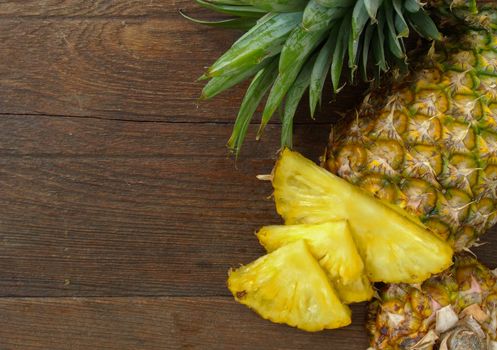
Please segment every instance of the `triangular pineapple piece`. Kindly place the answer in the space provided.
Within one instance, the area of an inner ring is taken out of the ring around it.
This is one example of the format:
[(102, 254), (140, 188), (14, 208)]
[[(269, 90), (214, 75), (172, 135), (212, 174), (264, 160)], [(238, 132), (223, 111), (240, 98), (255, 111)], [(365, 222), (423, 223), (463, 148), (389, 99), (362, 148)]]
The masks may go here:
[(336, 289), (340, 299), (343, 302), (347, 304), (355, 303), (369, 300), (373, 297), (374, 293), (371, 283), (365, 273), (358, 278), (346, 284), (340, 281), (334, 281), (335, 290)]
[(277, 323), (284, 323), (308, 331), (316, 331), (342, 327), (351, 323), (351, 313), (349, 308), (341, 303), (325, 273), (309, 251), (305, 242), (301, 240), (283, 247), (229, 273), (228, 287), (237, 301), (249, 307), (265, 318)]
[(337, 221), (315, 224), (283, 225), (265, 226), (257, 234), (258, 239), (269, 253), (287, 244), (303, 239), (305, 240), (311, 252), (331, 279), (342, 301), (346, 303), (359, 302), (371, 299), (373, 295), (373, 289), (364, 274), (364, 264), (358, 252), (346, 221)]
[(408, 214), (403, 215), (359, 188), (334, 175), (295, 152), (286, 149), (282, 151), (273, 173), (274, 196), (278, 213), (284, 218), (286, 224), (309, 223), (316, 223), (334, 220), (348, 220), (360, 254), (365, 264), (368, 277), (371, 281), (393, 283), (420, 283), (433, 274), (441, 272), (451, 265), (453, 252), (451, 247), (412, 219), (408, 219)]

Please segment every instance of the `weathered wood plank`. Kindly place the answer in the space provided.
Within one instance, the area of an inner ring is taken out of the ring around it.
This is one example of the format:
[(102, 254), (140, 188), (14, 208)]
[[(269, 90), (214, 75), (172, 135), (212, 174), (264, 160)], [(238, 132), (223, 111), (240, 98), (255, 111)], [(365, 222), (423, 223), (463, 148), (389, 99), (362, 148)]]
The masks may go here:
[[(145, 1), (141, 0), (43, 0), (42, 5), (39, 0), (23, 0), (22, 2), (15, 0), (3, 0), (0, 4), (0, 16), (41, 16), (45, 17), (60, 16), (69, 17), (80, 16), (84, 17), (105, 16), (159, 16), (175, 12), (180, 9), (185, 9), (198, 11), (199, 6), (192, 0), (174, 0), (170, 1), (156, 0), (149, 0)], [(489, 3), (495, 0), (479, 0), (479, 3)]]
[[(254, 140), (246, 145), (247, 154), (237, 165), (228, 157), (223, 143), (231, 129), (231, 125), (150, 123), (122, 122), (78, 118), (13, 117), (1, 119), (0, 164), (0, 295), (30, 296), (87, 295), (226, 295), (225, 281), (227, 269), (239, 263), (246, 263), (262, 253), (252, 232), (261, 225), (280, 222), (268, 197), (272, 191), (269, 184), (257, 181), (254, 175), (270, 172), (278, 146), (279, 126), (268, 126), (266, 141), (257, 145)], [(296, 147), (316, 159), (326, 141), (327, 127), (306, 125), (296, 129)], [(252, 127), (250, 135), (252, 141), (256, 128)]]
[[(237, 34), (233, 32), (210, 29), (189, 22), (175, 14), (166, 18), (106, 19), (73, 20), (67, 19), (2, 19), (0, 25), (0, 113), (88, 116), (116, 119), (153, 120), (182, 122), (199, 122), (234, 121), (244, 90), (243, 85), (208, 102), (198, 102), (202, 86), (202, 82), (195, 82), (206, 66), (210, 65), (233, 41)], [(357, 93), (341, 95), (339, 105), (350, 107), (357, 99)], [(330, 99), (325, 97), (323, 119), (329, 120), (333, 113), (330, 109), (339, 108), (325, 103)], [(302, 119), (308, 121), (307, 113), (302, 113)]]
[[(119, 121), (102, 119), (36, 116), (2, 115), (0, 119), (0, 156), (66, 156), (79, 156), (101, 157), (124, 156), (137, 157), (172, 156), (225, 158), (229, 156), (226, 144), (232, 130), (232, 124), (219, 124)], [(274, 124), (268, 126), (261, 141), (255, 141), (256, 124), (250, 128), (239, 159), (239, 166), (246, 160), (272, 157), (279, 148), (280, 136), (280, 125)], [(325, 147), (327, 135), (331, 125), (314, 123), (310, 124), (295, 125), (295, 146), (315, 156)], [(226, 166), (234, 171), (234, 162)]]
[(49, 21), (8, 20), (0, 21), (0, 56), (5, 57), (0, 62), (0, 112), (20, 114), (92, 115), (116, 118), (131, 118), (151, 120), (231, 120), (236, 110), (233, 100), (228, 104), (226, 98), (219, 99), (212, 105), (198, 104), (201, 84), (194, 82), (203, 70), (232, 39), (233, 32), (218, 32), (214, 39), (209, 34), (209, 29), (201, 28), (175, 16), (175, 18), (147, 20), (137, 19), (115, 20), (91, 20)]
[(199, 12), (200, 7), (192, 0), (175, 0), (171, 1), (155, 0), (149, 0), (145, 1), (141, 0), (43, 0), (42, 4), (37, 0), (25, 0), (21, 2), (14, 0), (3, 0), (0, 4), (0, 16), (9, 17), (18, 17), (22, 16), (29, 17), (121, 17), (139, 16), (156, 17), (172, 14), (177, 14), (179, 9), (183, 9), (191, 11)]
[(267, 349), (305, 350), (312, 349), (326, 349), (333, 345), (333, 349), (364, 350), (367, 345), (366, 333), (363, 329), (364, 309), (362, 305), (353, 306), (354, 323), (345, 329), (312, 333), (306, 333), (286, 326), (273, 324), (260, 318), (251, 311), (236, 303), (230, 298), (136, 298), (74, 298), (0, 299), (0, 345), (2, 349), (21, 349), (26, 350), (47, 349), (56, 350), (69, 349), (73, 350), (84, 349), (158, 349), (162, 350), (193, 349), (205, 350), (232, 349), (240, 350)]
[(255, 175), (259, 172), (269, 172), (272, 163), (271, 159), (246, 161), (237, 173), (228, 159), (182, 157), (140, 158), (88, 159), (84, 158), (46, 159), (28, 158), (20, 159), (6, 158), (0, 159), (0, 184), (2, 191), (0, 202), (0, 230), (2, 237), (0, 244), (0, 294), (5, 295), (126, 295), (134, 294), (161, 295), (226, 295), (225, 281), (227, 268), (241, 262), (246, 263), (262, 252), (258, 247), (253, 232), (259, 225), (278, 222), (271, 202), (265, 199), (271, 192), (269, 185), (256, 183)]

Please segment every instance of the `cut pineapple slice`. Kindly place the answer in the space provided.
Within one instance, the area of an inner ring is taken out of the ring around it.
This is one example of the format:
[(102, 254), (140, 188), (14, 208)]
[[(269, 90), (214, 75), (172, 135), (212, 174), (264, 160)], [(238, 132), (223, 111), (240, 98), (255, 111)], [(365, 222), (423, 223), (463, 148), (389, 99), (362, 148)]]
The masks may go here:
[(394, 210), (381, 201), (353, 185), (321, 168), (298, 153), (285, 149), (281, 154), (273, 173), (274, 196), (278, 213), (284, 218), (286, 224), (316, 223), (334, 220), (348, 220), (351, 227), (353, 236), (365, 264), (368, 277), (371, 281), (393, 283), (420, 283), (433, 274), (439, 273), (451, 265), (453, 252), (449, 245), (442, 241), (419, 224)]
[(305, 240), (312, 254), (319, 262), (332, 281), (342, 301), (346, 303), (359, 302), (371, 299), (373, 295), (373, 289), (364, 274), (364, 264), (358, 252), (346, 221), (338, 221), (313, 224), (267, 226), (262, 228), (257, 234), (258, 239), (269, 253), (287, 244), (303, 239)]
[(349, 308), (341, 303), (325, 273), (309, 251), (305, 242), (303, 240), (287, 245), (266, 255), (247, 265), (229, 272), (228, 287), (237, 301), (251, 308), (263, 317), (277, 323), (284, 323), (308, 331), (316, 331), (341, 327), (351, 324), (351, 313)]
[(335, 281), (334, 284), (340, 299), (343, 302), (347, 304), (355, 303), (369, 300), (373, 297), (374, 293), (371, 283), (366, 275), (367, 274), (362, 274), (359, 278), (346, 284), (340, 281)]

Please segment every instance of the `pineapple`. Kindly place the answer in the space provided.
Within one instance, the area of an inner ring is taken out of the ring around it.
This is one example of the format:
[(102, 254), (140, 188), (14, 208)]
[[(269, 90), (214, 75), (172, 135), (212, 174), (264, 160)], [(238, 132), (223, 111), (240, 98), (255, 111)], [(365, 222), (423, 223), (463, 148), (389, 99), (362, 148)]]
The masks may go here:
[(428, 55), (415, 71), (407, 78), (391, 86), (389, 91), (372, 92), (349, 126), (332, 132), (326, 163), (327, 168), (352, 184), (356, 185), (383, 200), (407, 210), (459, 251), (473, 244), (477, 238), (497, 221), (496, 203), (497, 193), (497, 11), (484, 11), (478, 16), (470, 16), (473, 27), (482, 26), (472, 29), (459, 25), (459, 32), (452, 35)]
[[(370, 281), (421, 283), (432, 274), (441, 273), (420, 285), (394, 284), (385, 287), (379, 300), (370, 305), (369, 329), (374, 349), (429, 349), (436, 340), (451, 349), (496, 348), (495, 276), (470, 256), (458, 255), (451, 269), (452, 248), (458, 251), (466, 249), (477, 241), (478, 237), (497, 221), (497, 22), (495, 5), (482, 6), (483, 11), (477, 16), (474, 0), (432, 0), (427, 3), (443, 16), (453, 11), (453, 18), (466, 18), (468, 26), (458, 24), (457, 30), (415, 67), (414, 73), (384, 89), (371, 93), (349, 126), (333, 131), (325, 163), (327, 167), (342, 178), (331, 175), (295, 153), (284, 149), (273, 174), (277, 209), (289, 227), (269, 227), (259, 232), (259, 239), (271, 253), (246, 266), (230, 272), (228, 286), (238, 301), (252, 308), (265, 318), (311, 331), (348, 325), (351, 311), (339, 300), (348, 301), (347, 291), (363, 290), (366, 284), (358, 274), (360, 263), (344, 268), (339, 253), (353, 257), (350, 241), (342, 237), (345, 244), (337, 255), (325, 254), (328, 236), (315, 230), (330, 220), (347, 220), (367, 277)], [(403, 40), (413, 28), (426, 38), (441, 40), (439, 32), (419, 0), (284, 0), (278, 1), (242, 0), (196, 0), (202, 6), (239, 17), (216, 24), (242, 27), (249, 30), (201, 77), (208, 80), (201, 97), (209, 98), (254, 75), (243, 101), (228, 146), (238, 154), (254, 111), (268, 93), (258, 137), (275, 112), (282, 107), (282, 146), (292, 146), (292, 123), (297, 104), (308, 88), (312, 116), (320, 101), (325, 79), (330, 71), (334, 94), (342, 87), (342, 66), (348, 68), (352, 81), (359, 68), (364, 79), (368, 79), (368, 62), (374, 63), (377, 77), (391, 65), (405, 67), (406, 55)]]
[[(407, 78), (391, 84), (390, 89), (371, 93), (350, 124), (332, 132), (325, 162), (326, 167), (344, 179), (383, 200), (408, 211), (458, 251), (465, 250), (477, 241), (479, 236), (497, 222), (497, 14), (494, 4), (482, 5), (478, 14), (464, 1), (454, 1), (453, 6), (453, 18), (447, 20), (454, 23), (454, 17), (465, 18), (468, 25), (460, 24), (451, 28), (452, 34), (440, 45), (436, 45)], [(387, 285), (379, 299), (371, 304), (368, 325), (372, 349), (460, 349), (496, 349), (496, 276), (472, 257), (462, 254), (455, 257), (455, 266), (419, 285)]]
[(249, 307), (265, 318), (277, 323), (284, 323), (308, 331), (316, 331), (347, 326), (351, 323), (351, 313), (349, 308), (341, 302), (324, 271), (313, 257), (304, 240), (299, 240), (282, 247), (266, 255), (247, 265), (229, 272), (228, 287), (237, 301)]
[(268, 226), (262, 228), (257, 234), (260, 243), (269, 253), (285, 245), (301, 240), (305, 240), (312, 254), (327, 273), (341, 300), (347, 304), (369, 300), (373, 297), (373, 290), (364, 272), (364, 264), (359, 254), (346, 221), (336, 221), (317, 224), (286, 225)]
[(287, 224), (319, 223), (331, 220), (348, 220), (353, 237), (366, 268), (366, 273), (370, 281), (393, 283), (397, 282), (414, 283), (422, 282), (432, 274), (442, 272), (452, 264), (452, 250), (448, 245), (424, 228), (421, 224), (407, 214), (393, 208), (372, 196), (368, 193), (321, 168), (297, 153), (284, 148), (274, 169), (272, 179), (276, 208)]
[(394, 284), (386, 286), (380, 293), (381, 301), (375, 301), (369, 305), (369, 319), (367, 327), (372, 337), (371, 341), (372, 349), (430, 349), (436, 344), (446, 344), (448, 350), (481, 350), (486, 349), (491, 350), (497, 348), (497, 278), (494, 272), (482, 265), (473, 257), (467, 254), (461, 254), (456, 257), (454, 265), (443, 273), (433, 277), (418, 286), (403, 284)]

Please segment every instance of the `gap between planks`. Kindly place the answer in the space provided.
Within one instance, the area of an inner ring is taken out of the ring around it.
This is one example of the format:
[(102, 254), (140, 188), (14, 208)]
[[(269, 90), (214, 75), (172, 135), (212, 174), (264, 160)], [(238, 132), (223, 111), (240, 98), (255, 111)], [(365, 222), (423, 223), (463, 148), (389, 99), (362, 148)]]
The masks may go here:
[[(143, 123), (168, 124), (215, 125), (234, 125), (235, 121), (234, 117), (232, 121), (225, 121), (221, 120), (215, 121), (196, 120), (191, 121), (179, 120), (167, 120), (164, 115), (165, 120), (149, 119), (138, 119), (116, 118), (110, 118), (92, 115), (59, 115), (55, 114), (13, 113), (6, 113), (0, 112), (0, 116), (11, 117), (33, 117), (52, 118), (75, 119), (91, 119), (114, 122), (115, 121), (120, 122)], [(301, 125), (305, 126), (310, 125), (331, 125), (330, 121), (322, 121), (311, 119), (308, 121), (294, 121), (292, 125)], [(282, 123), (278, 121), (273, 120), (268, 123), (268, 125), (282, 125)], [(249, 125), (259, 125), (261, 122), (252, 120)]]

